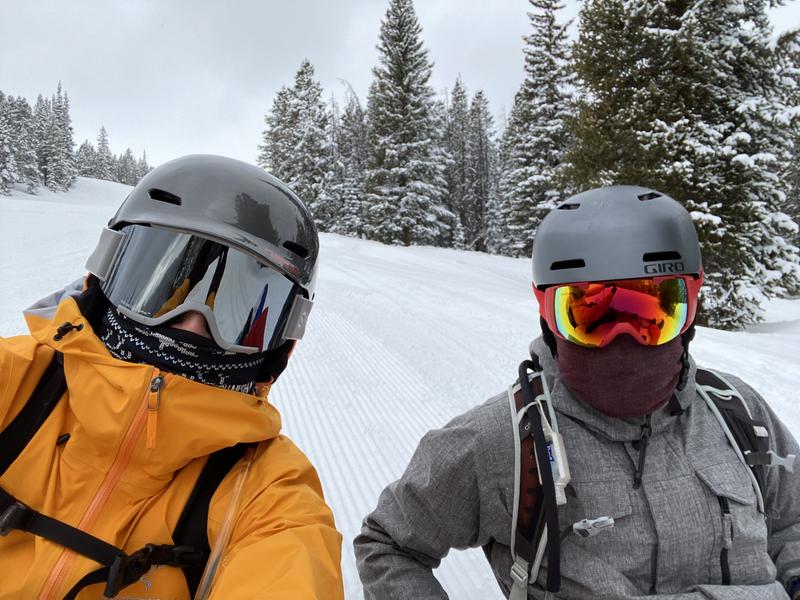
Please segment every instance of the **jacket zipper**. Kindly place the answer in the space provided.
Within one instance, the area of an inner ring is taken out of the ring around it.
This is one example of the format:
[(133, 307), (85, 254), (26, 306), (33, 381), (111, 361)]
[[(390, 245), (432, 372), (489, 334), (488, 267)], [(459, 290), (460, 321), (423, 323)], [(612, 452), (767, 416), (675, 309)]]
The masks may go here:
[[(124, 471), (130, 462), (137, 441), (141, 435), (148, 420), (152, 391), (156, 379), (161, 379), (155, 392), (160, 403), (160, 390), (163, 385), (164, 378), (160, 376), (158, 370), (154, 368), (154, 375), (146, 393), (125, 434), (112, 464), (96, 493), (84, 513), (77, 527), (83, 531), (90, 532), (121, 478)], [(39, 600), (54, 600), (56, 592), (60, 588), (67, 573), (78, 555), (73, 551), (65, 548), (61, 553), (38, 596)]]
[(722, 585), (731, 585), (731, 576), (728, 556), (729, 550), (732, 546), (733, 533), (732, 522), (732, 516), (730, 510), (730, 505), (728, 499), (722, 496), (717, 496), (722, 514), (722, 548), (720, 554), (720, 561), (722, 580)]
[(641, 486), (649, 440), (652, 432), (651, 421), (651, 414), (647, 414), (641, 426), (640, 439), (634, 442), (634, 447), (639, 453), (637, 466), (634, 478), (633, 489), (637, 489)]
[(158, 375), (152, 379), (150, 386), (150, 391), (148, 395), (147, 416), (147, 430), (146, 445), (147, 449), (154, 449), (156, 444), (157, 430), (157, 419), (161, 401), (161, 394), (165, 381), (164, 377)]

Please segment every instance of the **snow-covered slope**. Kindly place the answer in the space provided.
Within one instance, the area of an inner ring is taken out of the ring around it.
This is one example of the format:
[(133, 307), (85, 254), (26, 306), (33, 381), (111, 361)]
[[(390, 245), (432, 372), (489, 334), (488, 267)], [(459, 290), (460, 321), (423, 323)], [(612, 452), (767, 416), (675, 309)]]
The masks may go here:
[[(503, 389), (515, 377), (517, 364), (525, 357), (528, 342), (538, 331), (538, 317), (530, 286), (529, 261), (432, 248), (399, 248), (327, 234), (323, 236), (317, 301), (305, 339), (300, 343), (288, 369), (274, 389), (272, 399), (283, 413), (285, 429), (317, 466), (345, 539), (343, 562), (347, 599), (361, 598), (351, 543), (365, 514), (372, 509), (382, 488), (401, 474), (422, 434)], [(102, 227), (131, 188), (117, 184), (81, 179), (74, 190), (66, 194), (15, 195), (0, 200), (0, 336), (24, 332), (21, 310), (31, 302), (80, 275)], [(769, 321), (746, 332), (733, 333), (700, 328), (692, 352), (701, 364), (737, 373), (763, 393), (793, 430), (800, 433), (800, 409), (793, 402), (800, 372), (796, 355), (800, 342), (800, 301), (775, 301), (768, 307)], [(481, 551), (454, 552), (437, 572), (452, 598), (463, 600), (502, 599)]]

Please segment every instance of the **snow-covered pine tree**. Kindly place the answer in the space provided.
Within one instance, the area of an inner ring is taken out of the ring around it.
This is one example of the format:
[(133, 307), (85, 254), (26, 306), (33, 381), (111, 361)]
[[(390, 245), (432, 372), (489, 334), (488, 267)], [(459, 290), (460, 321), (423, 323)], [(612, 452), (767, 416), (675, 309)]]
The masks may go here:
[[(466, 90), (460, 75), (456, 80), (449, 96), (449, 102), (446, 108), (445, 143), (450, 159), (447, 166), (446, 175), (448, 186), (448, 193), (446, 207), (457, 216), (461, 227), (466, 231), (468, 218), (467, 213), (466, 198), (469, 186), (468, 175), (471, 167), (468, 154), (469, 122), (469, 104)], [(466, 234), (467, 243), (471, 242), (473, 238)]]
[(14, 159), (12, 131), (10, 116), (9, 102), (4, 94), (0, 91), (0, 194), (6, 195), (10, 193), (11, 187), (18, 177)]
[(328, 112), (322, 97), (322, 88), (314, 78), (314, 68), (308, 60), (303, 60), (295, 76), (294, 85), (290, 88), (283, 87), (277, 94), (270, 111), (265, 117), (266, 128), (263, 133), (263, 139), (257, 163), (290, 186), (295, 193), (307, 203), (319, 228), (324, 231), (330, 228), (335, 219), (336, 207), (329, 189), (330, 184)]
[(385, 243), (402, 244), (452, 244), (454, 215), (444, 207), (447, 192), (444, 157), (440, 148), (432, 110), (433, 92), (429, 84), (432, 67), (420, 36), (421, 30), (411, 0), (391, 0), (381, 24), (378, 46), (379, 64), (373, 68), (374, 79), (369, 90), (367, 115), (370, 153), (366, 178), (367, 196), (369, 203), (367, 236)]
[(134, 186), (137, 181), (137, 162), (131, 149), (127, 148), (125, 152), (118, 157), (117, 172), (117, 176), (116, 181), (124, 184)]
[(114, 168), (114, 157), (110, 151), (108, 134), (104, 126), (101, 126), (97, 139), (97, 143), (93, 173), (93, 178), (104, 180), (113, 181), (115, 177)]
[(328, 125), (330, 117), (322, 97), (322, 87), (314, 78), (314, 68), (308, 60), (303, 60), (295, 76), (295, 80), (291, 92), (292, 110), (297, 113), (296, 127), (293, 133), (294, 143), (292, 151), (291, 175), (286, 182), (308, 205), (320, 230), (328, 231), (335, 221), (336, 211), (335, 200), (330, 196), (329, 183), (330, 170), (329, 161), (330, 154)]
[(147, 158), (146, 151), (143, 150), (141, 157), (137, 160), (136, 179), (137, 183), (143, 177), (153, 168), (148, 164)]
[(349, 89), (347, 95), (347, 100), (339, 121), (337, 145), (338, 149), (338, 159), (341, 166), (341, 183), (337, 191), (340, 204), (340, 209), (335, 232), (356, 237), (363, 237), (366, 217), (365, 178), (368, 151), (365, 113), (354, 91)]
[(256, 162), (260, 166), (282, 181), (286, 181), (292, 175), (291, 162), (291, 151), (294, 145), (293, 134), (296, 127), (297, 113), (291, 110), (292, 101), (290, 88), (282, 86), (273, 100), (272, 106), (264, 118), (265, 128), (262, 134), (262, 140)]
[(94, 167), (96, 160), (96, 153), (94, 147), (88, 139), (83, 141), (76, 152), (75, 160), (77, 175), (85, 177), (93, 177), (94, 173)]
[(67, 94), (62, 89), (60, 81), (57, 90), (51, 101), (53, 113), (53, 119), (50, 131), (52, 151), (46, 184), (48, 188), (54, 191), (66, 191), (74, 184), (76, 173), (74, 161), (74, 148), (73, 133), (69, 111), (69, 100)]
[(785, 110), (776, 56), (764, 1), (703, 2), (699, 0), (677, 3), (666, 0), (586, 0), (581, 11), (581, 33), (575, 50), (576, 66), (584, 91), (574, 129), (576, 140), (568, 158), (575, 165), (570, 174), (576, 186), (633, 182), (660, 189), (686, 204), (695, 219), (703, 246), (707, 284), (700, 318), (718, 327), (735, 328), (761, 319), (763, 297), (797, 291), (800, 278), (797, 248), (786, 240), (793, 235), (793, 223), (779, 208), (785, 195), (785, 182), (780, 179), (781, 164), (787, 152), (788, 136), (776, 117)]
[[(776, 47), (783, 74), (782, 80), (786, 89), (785, 94), (785, 103), (787, 108), (779, 118), (786, 125), (787, 135), (792, 147), (785, 165), (783, 179), (787, 184), (786, 197), (783, 207), (783, 211), (790, 216), (795, 223), (800, 225), (800, 30), (796, 29), (782, 35), (779, 39)], [(800, 245), (800, 226), (794, 236), (794, 245)]]
[(510, 181), (504, 174), (510, 168), (510, 149), (516, 144), (515, 135), (519, 130), (510, 131), (509, 127), (514, 111), (517, 107), (516, 102), (512, 106), (512, 117), (503, 110), (500, 131), (497, 139), (496, 176), (495, 184), (496, 188), (495, 194), (491, 197), (487, 206), (487, 223), (486, 227), (487, 247), (488, 252), (495, 254), (511, 254), (511, 238), (508, 228), (510, 208), (509, 200), (512, 196), (509, 189)]
[(38, 169), (36, 151), (36, 142), (34, 129), (32, 109), (26, 99), (21, 96), (15, 99), (8, 96), (8, 105), (11, 129), (12, 147), (17, 173), (17, 182), (24, 184), (28, 193), (35, 194), (42, 179)]
[(55, 153), (54, 144), (54, 116), (52, 103), (39, 94), (34, 108), (33, 117), (33, 125), (37, 159), (37, 167), (41, 175), (41, 182), (49, 188), (52, 188), (51, 179), (51, 160)]
[(492, 198), (497, 194), (497, 152), (494, 141), (493, 120), (490, 112), (488, 100), (483, 91), (478, 90), (473, 97), (469, 109), (466, 151), (468, 168), (466, 172), (466, 190), (462, 200), (463, 212), (462, 224), (464, 229), (467, 248), (483, 251), (488, 248), (487, 235), (487, 217)]
[(533, 10), (527, 14), (533, 31), (525, 39), (525, 79), (516, 95), (509, 124), (504, 133), (504, 141), (506, 158), (501, 177), (505, 222), (504, 227), (508, 236), (503, 252), (516, 256), (529, 256), (531, 252), (533, 235), (540, 222), (564, 195), (563, 177), (564, 157), (571, 140), (567, 124), (573, 112), (572, 94), (573, 76), (569, 67), (568, 23), (559, 22), (558, 17), (565, 4), (560, 0), (528, 0)]

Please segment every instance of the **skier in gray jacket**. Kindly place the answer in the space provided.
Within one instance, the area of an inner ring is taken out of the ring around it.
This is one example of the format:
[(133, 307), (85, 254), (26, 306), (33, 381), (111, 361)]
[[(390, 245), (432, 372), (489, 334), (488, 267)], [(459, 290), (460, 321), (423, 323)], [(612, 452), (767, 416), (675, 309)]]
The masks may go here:
[[(564, 504), (559, 506), (561, 584), (558, 593), (546, 593), (547, 557), (531, 576), (521, 596), (564, 600), (656, 598), (663, 600), (800, 600), (800, 477), (791, 471), (792, 455), (800, 454), (796, 440), (761, 397), (738, 378), (716, 372), (768, 432), (771, 447), (762, 490), (718, 418), (696, 380), (697, 367), (688, 352), (703, 273), (696, 233), (688, 214), (675, 200), (646, 188), (621, 186), (588, 191), (570, 198), (542, 221), (534, 241), (534, 289), (539, 302), (543, 335), (531, 344), (548, 386), (571, 473)], [(386, 487), (354, 543), (366, 600), (431, 600), (449, 597), (431, 572), (451, 548), (483, 547), (503, 594), (516, 594), (512, 569), (512, 519), (515, 509), (515, 440), (508, 393), (503, 393), (424, 436), (402, 478)], [(583, 537), (574, 525), (586, 519), (607, 524), (593, 536)]]

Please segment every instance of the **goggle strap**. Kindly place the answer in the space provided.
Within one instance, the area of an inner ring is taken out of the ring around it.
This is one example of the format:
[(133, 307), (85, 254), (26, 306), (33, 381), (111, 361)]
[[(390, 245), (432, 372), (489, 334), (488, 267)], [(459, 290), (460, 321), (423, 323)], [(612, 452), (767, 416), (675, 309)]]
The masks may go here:
[(121, 243), (125, 236), (123, 232), (113, 230), (105, 227), (102, 232), (96, 248), (86, 261), (86, 269), (100, 280), (105, 281), (117, 251)]
[(290, 340), (301, 340), (305, 332), (307, 320), (314, 302), (307, 299), (300, 294), (296, 294), (287, 319), (283, 337)]

